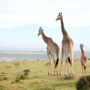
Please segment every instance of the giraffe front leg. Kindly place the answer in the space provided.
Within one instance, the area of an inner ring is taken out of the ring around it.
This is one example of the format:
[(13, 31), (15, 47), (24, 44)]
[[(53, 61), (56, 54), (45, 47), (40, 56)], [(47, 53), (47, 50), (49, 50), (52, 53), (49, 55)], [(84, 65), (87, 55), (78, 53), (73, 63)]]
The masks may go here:
[(52, 64), (51, 59), (51, 55), (48, 54), (49, 59), (49, 63), (48, 66), (49, 64), (48, 71), (48, 75), (51, 75)]
[(73, 64), (73, 60), (74, 48), (72, 47), (70, 52), (71, 60), (71, 65), (72, 73), (74, 76), (74, 69)]
[(61, 60), (61, 64), (60, 73), (62, 76), (62, 70), (63, 60)]
[(48, 75), (51, 75), (51, 64), (49, 64), (48, 71)]
[(68, 62), (68, 74), (70, 74), (70, 64)]
[(48, 75), (53, 75), (53, 63), (51, 59), (51, 66), (50, 64)]
[(85, 68), (85, 76), (86, 74), (87, 69), (86, 71), (86, 69), (88, 68)]
[(82, 76), (84, 76), (84, 67), (82, 65)]
[(71, 58), (71, 63), (72, 73), (74, 76), (74, 69), (73, 64), (73, 60)]
[(64, 54), (63, 47), (62, 48), (62, 55), (61, 64), (60, 73), (62, 76), (62, 67), (64, 58)]
[(65, 66), (64, 75), (68, 74), (67, 73), (67, 62), (68, 64), (67, 59), (65, 59)]

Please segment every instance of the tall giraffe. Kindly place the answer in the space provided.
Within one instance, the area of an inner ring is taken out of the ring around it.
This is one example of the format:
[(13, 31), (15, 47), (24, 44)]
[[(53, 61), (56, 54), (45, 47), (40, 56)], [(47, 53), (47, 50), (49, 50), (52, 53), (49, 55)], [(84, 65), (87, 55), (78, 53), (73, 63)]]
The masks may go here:
[(82, 75), (85, 74), (86, 74), (87, 65), (88, 59), (85, 54), (85, 53), (83, 49), (84, 45), (82, 44), (80, 44), (81, 53), (82, 53), (81, 59), (82, 71)]
[[(51, 71), (48, 72), (48, 74), (50, 74), (54, 73), (55, 75), (55, 69), (57, 66), (59, 61), (60, 53), (60, 49), (58, 45), (51, 39), (53, 38), (48, 37), (44, 34), (43, 30), (40, 26), (38, 36), (41, 34), (44, 41), (47, 45), (47, 54), (49, 58), (50, 64), (51, 65), (50, 67), (51, 69), (52, 67), (51, 68), (52, 64), (51, 66), (52, 63), (51, 60), (53, 60), (54, 66), (55, 64), (54, 71), (53, 71), (50, 69)], [(55, 59), (56, 57), (56, 61), (55, 63)]]
[[(72, 74), (74, 74), (74, 69), (73, 69), (73, 54), (74, 54), (74, 43), (73, 43), (73, 40), (69, 36), (66, 30), (65, 31), (64, 22), (63, 22), (63, 16), (62, 16), (62, 13), (59, 13), (56, 19), (56, 22), (57, 20), (61, 20), (61, 30), (62, 30), (62, 34), (63, 34), (63, 39), (62, 39), (62, 60), (61, 60), (61, 71), (62, 71), (62, 64), (63, 64), (64, 55), (65, 55), (65, 60), (66, 60), (66, 63), (65, 63), (65, 74), (66, 74), (66, 69), (68, 69), (68, 73), (70, 73), (70, 71), (69, 71), (69, 63), (70, 63), (70, 65), (72, 69)], [(68, 68), (67, 68), (67, 64), (68, 64)], [(68, 63), (68, 62), (70, 62)]]

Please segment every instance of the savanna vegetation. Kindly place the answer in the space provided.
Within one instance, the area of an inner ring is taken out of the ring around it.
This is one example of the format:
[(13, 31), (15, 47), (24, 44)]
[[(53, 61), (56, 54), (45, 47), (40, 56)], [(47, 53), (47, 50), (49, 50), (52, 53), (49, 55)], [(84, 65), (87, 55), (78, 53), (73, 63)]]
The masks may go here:
[[(76, 90), (76, 84), (78, 80), (79, 80), (82, 75), (82, 72), (80, 60), (74, 60), (74, 64), (75, 74), (74, 76), (70, 75), (68, 76), (64, 76), (64, 63), (63, 66), (63, 75), (61, 76), (62, 75), (56, 76), (48, 76), (48, 60), (31, 60), (29, 61), (26, 60), (22, 61), (10, 61), (6, 62), (4, 61), (0, 62), (0, 90)], [(88, 61), (87, 74), (89, 77), (90, 73), (90, 61)]]

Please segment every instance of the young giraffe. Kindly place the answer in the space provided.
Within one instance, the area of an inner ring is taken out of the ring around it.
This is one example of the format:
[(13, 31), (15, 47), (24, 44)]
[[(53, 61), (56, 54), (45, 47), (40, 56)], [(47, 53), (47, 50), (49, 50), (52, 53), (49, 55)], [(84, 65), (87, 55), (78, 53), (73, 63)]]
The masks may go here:
[[(65, 55), (65, 60), (66, 60), (66, 63), (65, 63), (65, 74), (66, 74), (67, 64), (68, 64), (68, 73), (71, 73), (69, 72), (69, 63), (70, 63), (71, 66), (72, 68), (72, 74), (74, 74), (74, 69), (73, 69), (73, 53), (74, 53), (74, 43), (73, 43), (73, 40), (69, 36), (64, 27), (63, 16), (62, 16), (62, 13), (59, 13), (56, 19), (56, 22), (57, 20), (61, 20), (61, 30), (62, 30), (62, 34), (63, 34), (63, 40), (62, 40), (62, 60), (61, 60), (61, 71), (62, 71), (62, 64), (63, 64), (64, 55)], [(69, 62), (69, 63), (68, 62)]]
[(82, 44), (80, 44), (81, 53), (82, 53), (81, 59), (82, 71), (82, 75), (85, 73), (86, 74), (87, 65), (88, 59), (85, 54), (84, 50), (83, 49), (84, 45)]
[[(47, 54), (49, 58), (50, 64), (50, 70), (52, 68), (51, 65), (52, 67), (51, 63), (52, 64), (51, 60), (52, 58), (53, 62), (55, 65), (54, 70), (56, 68), (59, 60), (60, 54), (60, 49), (58, 45), (52, 40), (52, 38), (46, 36), (43, 31), (41, 27), (40, 26), (38, 36), (41, 34), (44, 41), (47, 45)], [(48, 74), (52, 74), (52, 73), (56, 74), (55, 73), (54, 71), (56, 70), (52, 71), (49, 71)], [(55, 64), (55, 57), (57, 59)]]

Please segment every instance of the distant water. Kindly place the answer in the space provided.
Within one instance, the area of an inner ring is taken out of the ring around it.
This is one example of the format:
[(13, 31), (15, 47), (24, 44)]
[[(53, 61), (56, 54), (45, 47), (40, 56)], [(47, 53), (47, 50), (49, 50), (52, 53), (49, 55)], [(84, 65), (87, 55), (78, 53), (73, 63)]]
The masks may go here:
[[(47, 54), (45, 53), (47, 52), (26, 52), (24, 51), (25, 52), (20, 51), (22, 52), (17, 51), (19, 52), (11, 52), (9, 51), (5, 52), (7, 51), (2, 52), (1, 50), (0, 55), (0, 61), (11, 61), (24, 60), (47, 60), (48, 58)], [(81, 53), (79, 52), (75, 52), (74, 55), (74, 59), (80, 59), (81, 55)], [(86, 54), (88, 57), (89, 59), (90, 57), (90, 52), (86, 52)], [(61, 59), (61, 56), (60, 57)]]

